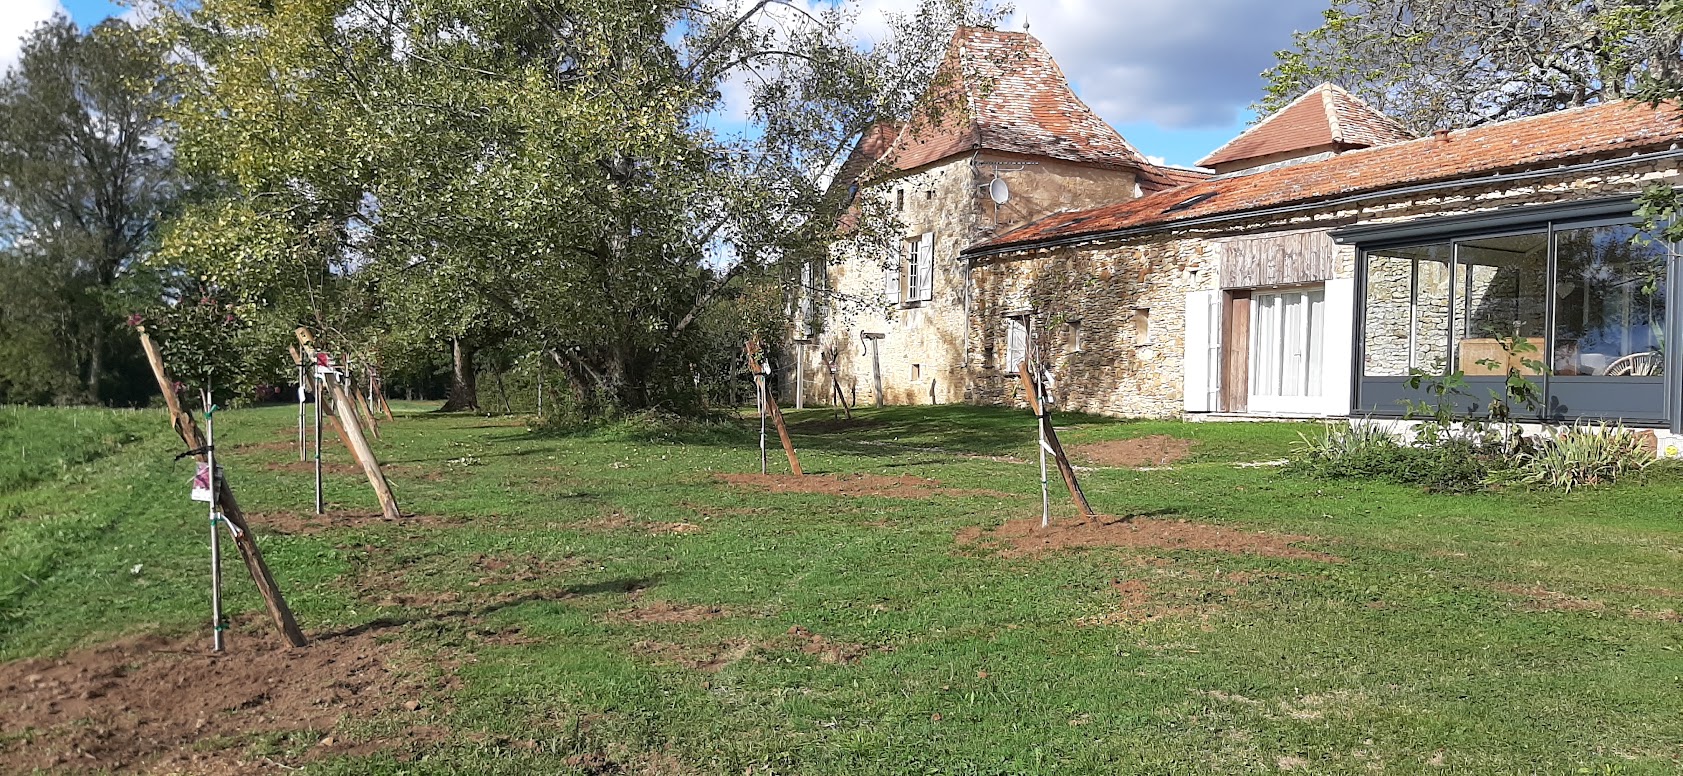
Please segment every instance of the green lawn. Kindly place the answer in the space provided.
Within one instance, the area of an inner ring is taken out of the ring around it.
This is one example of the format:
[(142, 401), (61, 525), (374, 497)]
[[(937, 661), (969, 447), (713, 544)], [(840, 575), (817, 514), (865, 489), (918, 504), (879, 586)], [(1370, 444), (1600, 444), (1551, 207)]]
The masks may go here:
[[(460, 681), (442, 683), (424, 710), (345, 721), (334, 734), (349, 741), (392, 738), (419, 719), (435, 734), (349, 755), (309, 756), (321, 734), (224, 740), (315, 773), (1037, 774), (1042, 773), (1677, 773), (1683, 766), (1683, 482), (1660, 478), (1564, 495), (1521, 491), (1449, 497), (1376, 482), (1316, 481), (1234, 464), (1284, 458), (1302, 425), (1129, 422), (1069, 415), (1057, 419), (1067, 447), (1154, 434), (1194, 439), (1190, 457), (1167, 468), (1083, 470), (1085, 491), (1101, 512), (1308, 538), (1298, 544), (1341, 562), (1149, 547), (1086, 548), (1008, 557), (954, 535), (1039, 514), (1033, 423), (1023, 412), (959, 407), (863, 410), (851, 426), (822, 409), (788, 413), (808, 474), (912, 475), (940, 481), (910, 497), (782, 492), (719, 482), (714, 473), (758, 471), (756, 440), (749, 426), (668, 432), (623, 426), (573, 434), (530, 430), (518, 419), (427, 413), (409, 405), (375, 445), (405, 510), (427, 518), (406, 525), (367, 520), (328, 530), (282, 534), (258, 527), (264, 549), (304, 628), (317, 637), (372, 629)], [(3, 409), (0, 431), (0, 661), (71, 652), (137, 633), (183, 634), (204, 626), (205, 552), (201, 506), (185, 501), (186, 463), (161, 414)], [(244, 508), (253, 515), (310, 511), (310, 475), (290, 468), (291, 407), (219, 412), (219, 440)], [(375, 513), (367, 482), (341, 471), (328, 477), (333, 509)], [(262, 610), (236, 559), (228, 561), (229, 605), (251, 629)], [(1054, 491), (1056, 517), (1074, 512)]]

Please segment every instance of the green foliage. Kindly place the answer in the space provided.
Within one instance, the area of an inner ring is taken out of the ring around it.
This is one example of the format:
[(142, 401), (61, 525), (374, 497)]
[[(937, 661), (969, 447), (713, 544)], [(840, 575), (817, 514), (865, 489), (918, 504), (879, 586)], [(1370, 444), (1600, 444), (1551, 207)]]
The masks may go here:
[(1420, 135), (1438, 128), (1467, 127), (1637, 94), (1645, 82), (1676, 78), (1683, 19), (1672, 0), (1615, 0), (1593, 3), (1462, 0), (1333, 0), (1320, 28), (1295, 34), (1292, 48), (1276, 52), (1277, 64), (1262, 74), (1268, 86), (1257, 110), (1265, 117), (1322, 82), (1338, 83)]
[[(459, 341), (469, 350), (553, 353), (584, 413), (697, 403), (696, 378), (730, 359), (759, 325), (767, 290), (779, 303), (792, 293), (802, 266), (821, 260), (841, 212), (825, 189), (835, 164), (870, 125), (906, 114), (956, 23), (987, 18), (970, 0), (925, 0), (894, 17), (889, 33), (865, 48), (849, 33), (857, 9), (844, 2), (799, 10), (786, 3), (757, 3), (738, 9), (681, 3), (566, 0), (533, 5), (475, 0), (395, 0), (375, 12), (347, 2), (223, 2), (176, 2), (159, 29), (182, 50), (179, 153), (189, 169), (223, 186), (188, 206), (164, 238), (164, 256), (276, 318), (313, 326), (330, 347), (413, 363), (417, 353)], [(748, 82), (751, 129), (727, 136), (712, 128), (729, 90)]]
[(84, 33), (60, 15), (29, 32), (17, 65), (0, 78), (0, 214), (0, 308), (0, 402), (57, 403), (84, 401), (142, 404), (152, 385), (134, 339), (121, 331), (121, 317), (134, 309), (135, 283), (144, 291), (140, 262), (152, 246), (156, 223), (175, 198), (178, 186), (160, 118), (170, 94), (162, 79), (162, 50), (122, 20), (109, 20)]
[(1638, 474), (1654, 462), (1655, 456), (1638, 433), (1617, 424), (1598, 422), (1577, 424), (1570, 427), (1554, 429), (1542, 435), (1533, 448), (1518, 455), (1511, 475), (1512, 481), (1567, 492), (1579, 487), (1610, 484), (1625, 476)]

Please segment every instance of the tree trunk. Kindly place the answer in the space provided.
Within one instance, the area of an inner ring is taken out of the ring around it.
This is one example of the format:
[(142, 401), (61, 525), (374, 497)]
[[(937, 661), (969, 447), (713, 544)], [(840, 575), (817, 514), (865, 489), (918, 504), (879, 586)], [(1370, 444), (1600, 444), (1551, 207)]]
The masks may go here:
[(86, 388), (90, 401), (96, 404), (100, 402), (100, 385), (103, 374), (103, 353), (105, 341), (103, 322), (96, 317), (95, 324), (92, 331), (92, 341), (90, 351), (90, 357)]
[(447, 411), (479, 410), (477, 391), (476, 376), (473, 365), (473, 348), (464, 344), (460, 338), (452, 338), (453, 369), (447, 402), (442, 409)]

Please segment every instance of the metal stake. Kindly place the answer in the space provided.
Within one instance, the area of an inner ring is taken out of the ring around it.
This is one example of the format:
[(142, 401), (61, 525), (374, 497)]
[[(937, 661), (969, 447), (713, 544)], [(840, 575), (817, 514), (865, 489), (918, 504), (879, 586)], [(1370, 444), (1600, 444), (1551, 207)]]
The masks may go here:
[(1049, 527), (1049, 494), (1048, 475), (1046, 455), (1048, 444), (1046, 434), (1044, 396), (1037, 383), (1036, 390), (1037, 399), (1040, 403), (1042, 414), (1037, 415), (1037, 425), (1039, 449), (1040, 480), (1042, 488), (1042, 499), (1043, 513), (1042, 528)]
[(308, 378), (307, 366), (300, 364), (298, 374), (298, 392), (297, 396), (298, 406), (297, 432), (298, 448), (301, 463), (307, 460), (307, 447), (305, 393), (306, 393), (305, 385)]
[(322, 424), (322, 381), (318, 372), (313, 382), (315, 387), (314, 404), (314, 474), (315, 496), (315, 514), (320, 515), (324, 514), (321, 450)]
[(759, 437), (760, 459), (762, 474), (768, 474), (767, 444), (766, 435), (767, 431), (766, 426), (767, 417), (765, 377), (758, 373), (757, 365), (755, 365), (756, 373), (755, 377), (757, 405), (759, 410), (760, 428)]
[(221, 592), (220, 543), (218, 497), (217, 468), (214, 441), (214, 409), (211, 389), (208, 382), (202, 393), (205, 410), (207, 478), (210, 493), (209, 514), (212, 591), (213, 636), (213, 651), (219, 653), (224, 651), (223, 631), (224, 627)]

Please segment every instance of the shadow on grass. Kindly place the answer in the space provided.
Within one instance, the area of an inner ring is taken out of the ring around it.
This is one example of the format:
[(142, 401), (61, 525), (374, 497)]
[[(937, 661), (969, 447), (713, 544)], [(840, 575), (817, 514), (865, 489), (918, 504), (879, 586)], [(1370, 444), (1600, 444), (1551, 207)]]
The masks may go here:
[(546, 590), (535, 590), (510, 598), (481, 604), (415, 612), (407, 615), (378, 617), (364, 623), (347, 628), (314, 635), (312, 641), (326, 641), (350, 638), (365, 634), (397, 629), (415, 625), (432, 624), (479, 619), (504, 610), (530, 603), (560, 601), (602, 594), (625, 594), (640, 591), (659, 583), (661, 576), (623, 578)]

